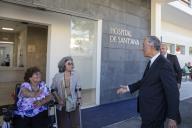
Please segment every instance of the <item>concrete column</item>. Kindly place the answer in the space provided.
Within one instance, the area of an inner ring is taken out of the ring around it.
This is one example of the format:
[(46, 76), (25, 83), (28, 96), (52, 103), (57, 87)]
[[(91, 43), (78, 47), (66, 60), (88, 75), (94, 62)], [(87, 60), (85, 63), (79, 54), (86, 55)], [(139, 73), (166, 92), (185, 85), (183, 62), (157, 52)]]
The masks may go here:
[(167, 3), (172, 2), (176, 0), (151, 0), (151, 35), (155, 35), (156, 36), (160, 39), (161, 39), (161, 16), (162, 18), (161, 13), (161, 6), (164, 4), (169, 4)]
[(151, 3), (151, 35), (154, 35), (160, 38), (161, 38), (161, 3), (155, 0), (152, 0)]

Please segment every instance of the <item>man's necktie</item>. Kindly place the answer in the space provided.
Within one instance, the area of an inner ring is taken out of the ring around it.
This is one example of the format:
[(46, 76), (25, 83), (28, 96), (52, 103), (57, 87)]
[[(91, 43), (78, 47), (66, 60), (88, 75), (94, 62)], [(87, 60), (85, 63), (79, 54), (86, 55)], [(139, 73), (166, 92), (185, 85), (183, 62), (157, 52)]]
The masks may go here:
[(144, 75), (144, 77), (150, 68), (150, 64), (151, 62), (150, 59), (147, 65), (145, 70)]

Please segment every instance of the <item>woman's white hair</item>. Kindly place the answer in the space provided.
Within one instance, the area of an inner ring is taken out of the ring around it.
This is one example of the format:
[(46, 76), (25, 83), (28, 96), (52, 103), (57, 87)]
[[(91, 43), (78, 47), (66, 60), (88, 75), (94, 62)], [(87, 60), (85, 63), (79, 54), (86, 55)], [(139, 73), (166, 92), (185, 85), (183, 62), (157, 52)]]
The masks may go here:
[[(68, 56), (64, 57), (60, 60), (58, 64), (58, 68), (60, 73), (64, 72), (66, 68), (65, 65), (65, 64), (68, 60), (72, 61), (72, 64), (73, 62), (73, 60), (71, 56)], [(74, 68), (74, 64), (73, 63), (73, 68)]]

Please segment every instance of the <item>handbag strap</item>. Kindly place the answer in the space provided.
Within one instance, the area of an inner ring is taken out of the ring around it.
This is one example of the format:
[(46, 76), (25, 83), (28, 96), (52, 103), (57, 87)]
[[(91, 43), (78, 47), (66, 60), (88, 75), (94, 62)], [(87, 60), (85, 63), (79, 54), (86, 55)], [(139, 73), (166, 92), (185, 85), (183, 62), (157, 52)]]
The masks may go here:
[(63, 79), (63, 83), (64, 93), (64, 98), (67, 99), (68, 95), (67, 97), (66, 86), (65, 79)]

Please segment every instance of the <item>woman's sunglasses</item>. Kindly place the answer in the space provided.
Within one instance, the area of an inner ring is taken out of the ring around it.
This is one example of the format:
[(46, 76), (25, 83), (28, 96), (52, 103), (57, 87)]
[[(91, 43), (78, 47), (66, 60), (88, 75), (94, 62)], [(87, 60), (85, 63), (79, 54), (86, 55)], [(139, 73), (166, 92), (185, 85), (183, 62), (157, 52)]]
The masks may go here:
[(73, 65), (73, 63), (72, 62), (68, 62), (67, 65)]

